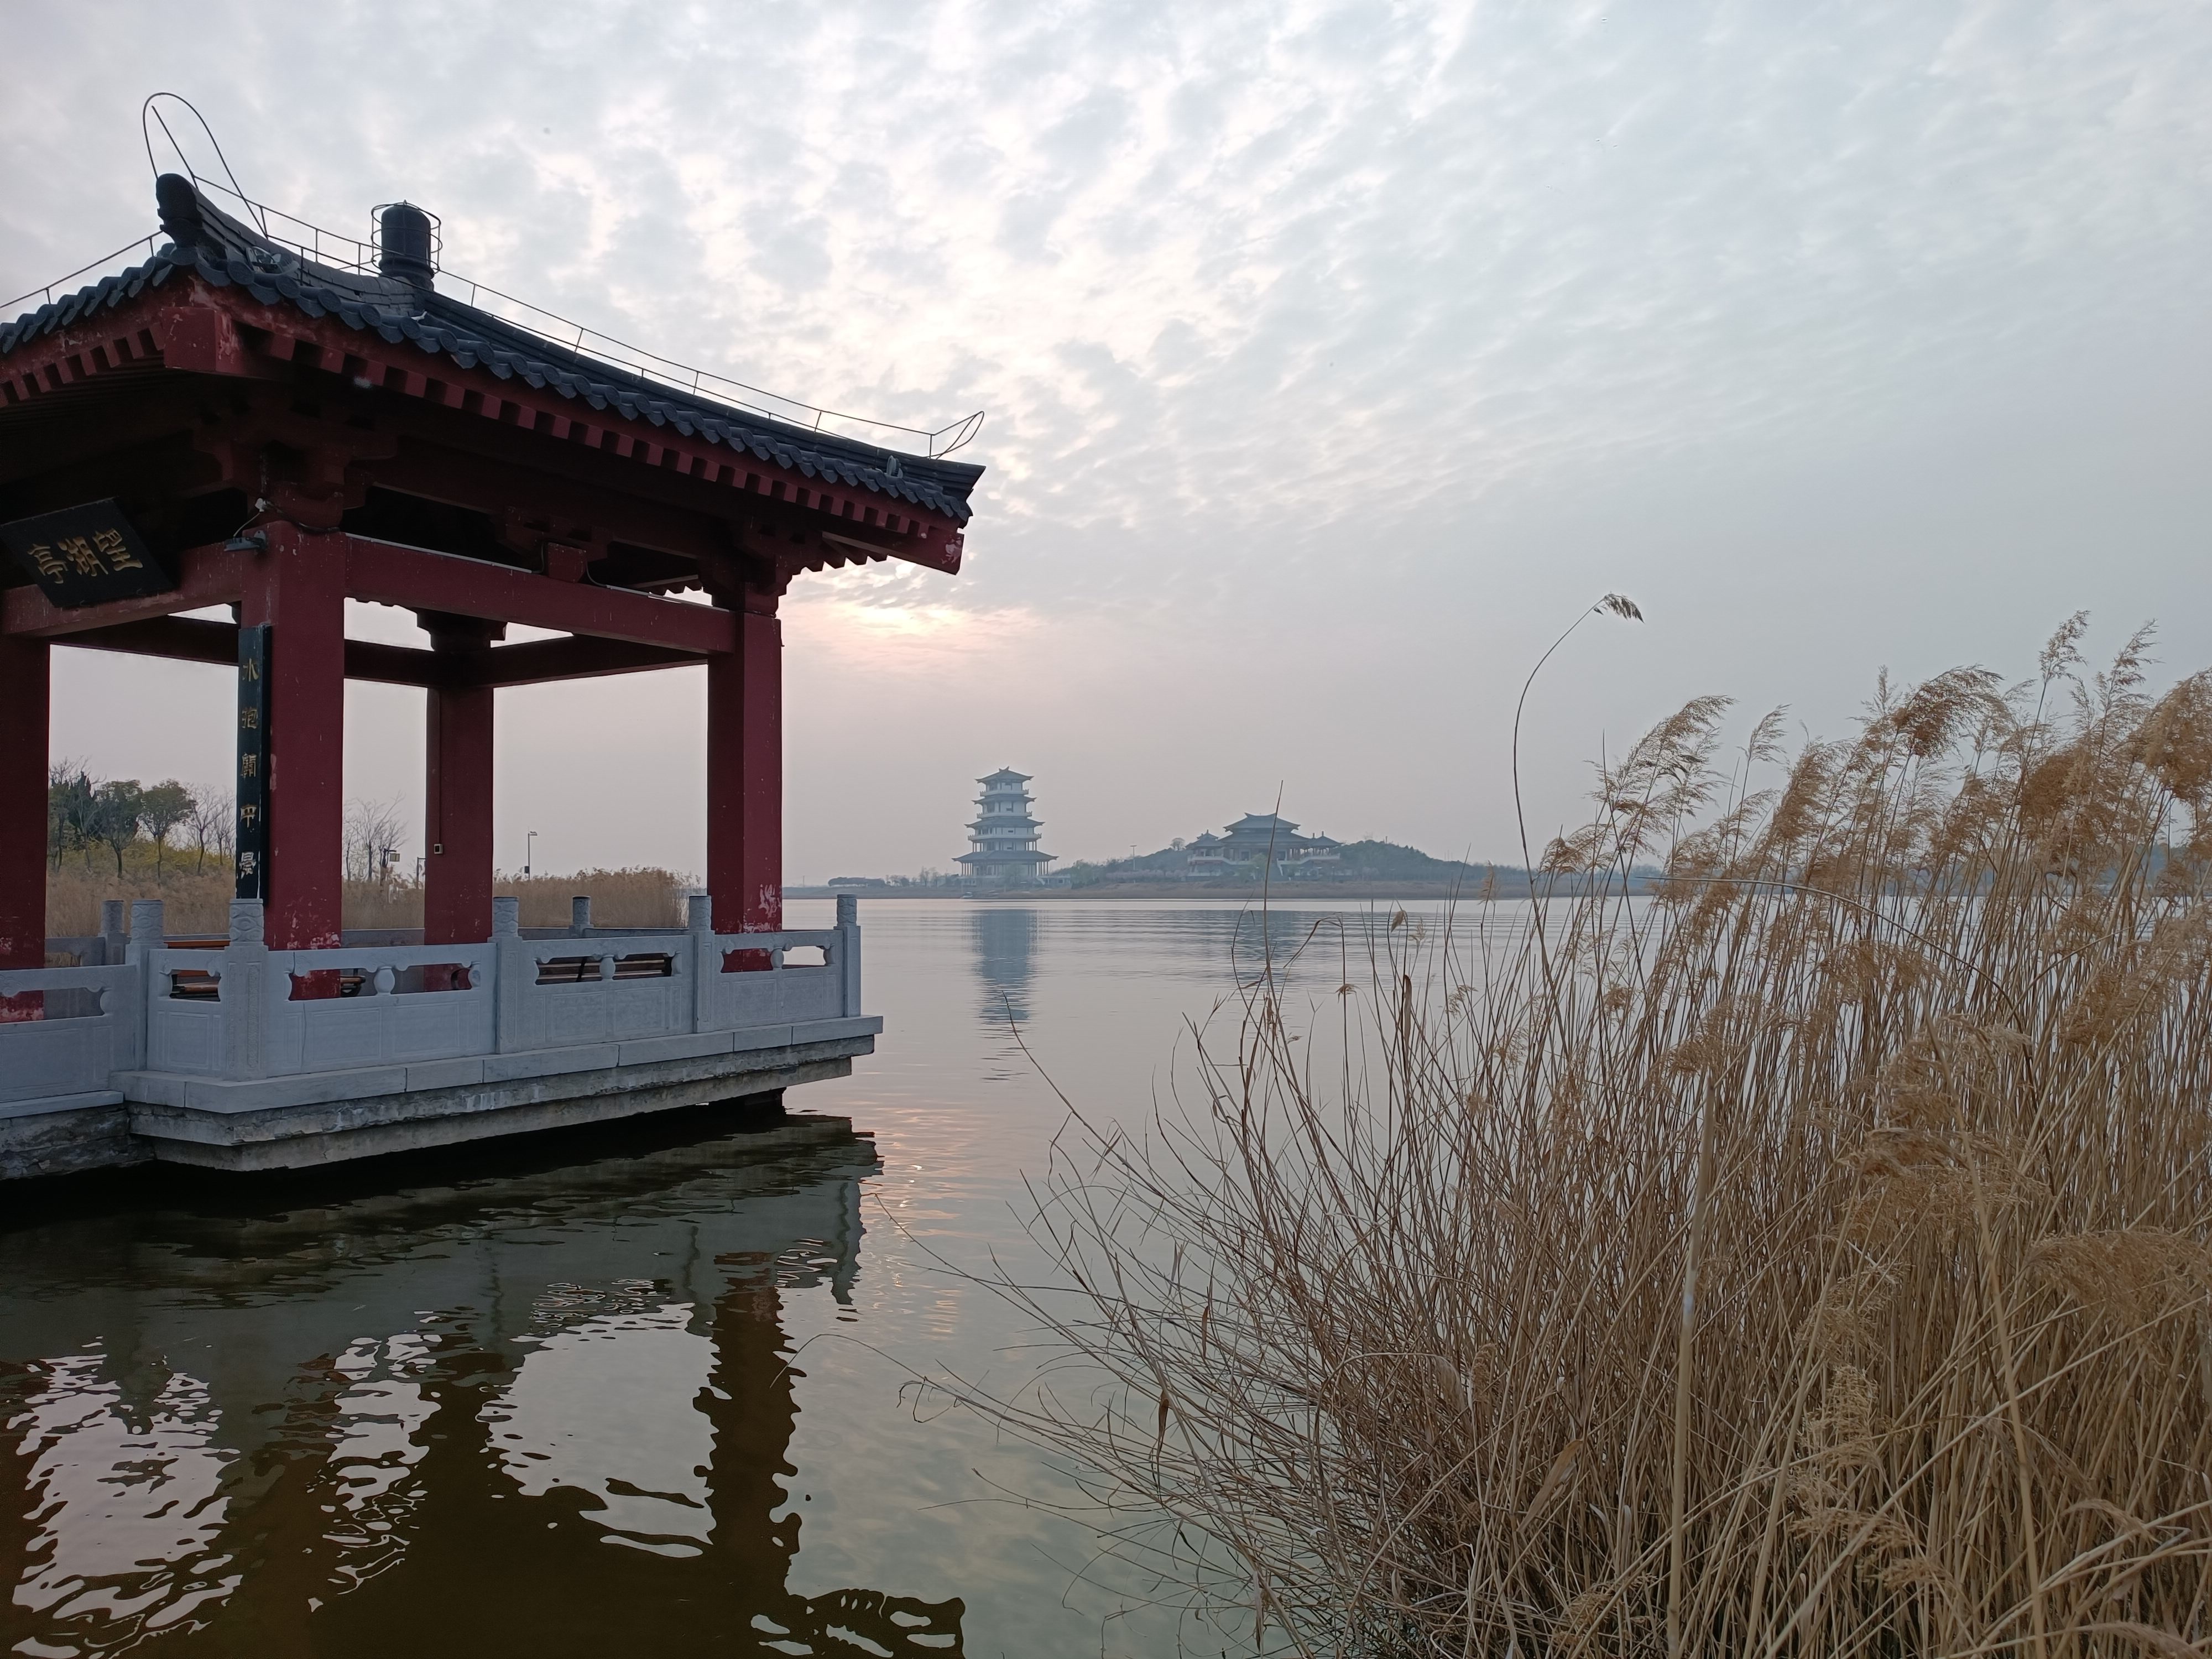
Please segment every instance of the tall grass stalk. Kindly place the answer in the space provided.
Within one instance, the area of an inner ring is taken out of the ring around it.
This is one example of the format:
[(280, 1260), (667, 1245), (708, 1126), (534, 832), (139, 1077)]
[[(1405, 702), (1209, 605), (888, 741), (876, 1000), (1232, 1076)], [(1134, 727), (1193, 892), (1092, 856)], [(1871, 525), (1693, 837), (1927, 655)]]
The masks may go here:
[[(492, 886), (495, 895), (520, 899), (519, 925), (526, 927), (559, 927), (569, 925), (573, 897), (591, 898), (594, 926), (601, 927), (673, 927), (684, 925), (687, 879), (678, 873), (656, 867), (637, 866), (617, 869), (592, 868), (568, 873), (496, 877)], [(419, 928), (423, 925), (426, 891), (420, 880), (348, 878), (344, 884), (343, 912), (348, 928)]]
[(230, 860), (215, 855), (197, 862), (189, 852), (169, 851), (166, 869), (158, 868), (154, 844), (143, 839), (125, 849), (123, 874), (118, 878), (112, 861), (83, 862), (71, 855), (49, 869), (46, 879), (48, 933), (52, 936), (91, 935), (100, 931), (103, 900), (159, 898), (166, 902), (165, 923), (171, 933), (221, 933), (227, 925), (228, 906), (236, 885)]
[[(495, 883), (495, 892), (520, 898), (520, 925), (526, 927), (564, 927), (569, 922), (571, 897), (589, 896), (593, 902), (592, 921), (597, 927), (679, 927), (684, 926), (686, 897), (693, 887), (688, 878), (659, 867), (637, 866), (617, 869), (592, 868), (570, 873), (538, 876), (503, 875)], [(735, 919), (717, 918), (717, 926), (733, 930), (738, 925)]]
[[(2212, 678), (2149, 696), (2141, 636), (2101, 675), (2080, 669), (2077, 620), (2045, 650), (2039, 680), (2008, 691), (1980, 669), (1878, 695), (1857, 736), (1784, 755), (1771, 718), (1726, 768), (1718, 699), (1693, 702), (1601, 773), (1592, 821), (1549, 848), (1547, 872), (1583, 878), (1657, 860), (1669, 880), (1648, 902), (1589, 890), (1548, 902), (1541, 963), (1526, 905), (1472, 905), (1442, 927), (1378, 923), (1355, 975), (1322, 936), (1250, 977), (1232, 1018), (1195, 1033), (1196, 1093), (1142, 1133), (1079, 1119), (1037, 1187), (1036, 1235), (1059, 1264), (1058, 1288), (1001, 1279), (1096, 1389), (1069, 1396), (1051, 1372), (1016, 1399), (969, 1398), (1080, 1469), (1118, 1542), (1171, 1580), (1243, 1606), (1262, 1644), (1310, 1654), (2204, 1654), (2212, 1588)], [(1325, 960), (1342, 993), (1317, 1019), (1295, 1005)], [(1774, 787), (1744, 793), (1754, 766), (1778, 768)]]
[[(170, 853), (167, 872), (157, 870), (153, 843), (143, 840), (125, 848), (122, 878), (110, 866), (68, 859), (49, 871), (47, 880), (47, 932), (54, 937), (96, 933), (103, 900), (158, 898), (166, 901), (165, 925), (171, 935), (223, 933), (235, 884), (230, 859), (213, 854), (197, 866), (189, 854)], [(564, 874), (497, 878), (495, 892), (520, 898), (520, 926), (537, 927), (566, 927), (574, 896), (592, 897), (596, 927), (683, 927), (690, 881), (679, 873), (648, 866), (612, 870), (595, 868)], [(349, 929), (420, 928), (424, 923), (424, 890), (421, 883), (400, 878), (366, 879), (349, 877), (343, 884), (343, 925)]]

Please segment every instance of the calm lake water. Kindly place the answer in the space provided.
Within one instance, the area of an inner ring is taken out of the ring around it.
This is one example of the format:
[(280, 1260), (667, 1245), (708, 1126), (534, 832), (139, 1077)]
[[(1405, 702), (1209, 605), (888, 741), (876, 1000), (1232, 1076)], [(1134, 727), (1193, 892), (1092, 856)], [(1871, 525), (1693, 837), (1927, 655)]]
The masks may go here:
[[(1088, 1532), (1022, 1499), (1071, 1492), (1046, 1461), (912, 1383), (946, 1370), (1012, 1389), (1036, 1364), (1025, 1325), (957, 1267), (1035, 1264), (1020, 1224), (1024, 1171), (1041, 1171), (1066, 1114), (1037, 1065), (1091, 1115), (1139, 1121), (1172, 1080), (1184, 1026), (1229, 994), (1239, 912), (1211, 905), (1067, 902), (1031, 908), (927, 901), (863, 901), (867, 1002), (888, 1029), (852, 1079), (792, 1091), (793, 1110), (849, 1117), (855, 1130), (740, 1134), (698, 1113), (278, 1183), (148, 1170), (35, 1200), (0, 1194), (0, 1554), (5, 1651), (21, 1655), (1147, 1654), (1224, 1645), (1093, 1562)], [(1322, 913), (1277, 909), (1272, 931), (1304, 935)], [(792, 926), (827, 926), (827, 902), (798, 902)]]

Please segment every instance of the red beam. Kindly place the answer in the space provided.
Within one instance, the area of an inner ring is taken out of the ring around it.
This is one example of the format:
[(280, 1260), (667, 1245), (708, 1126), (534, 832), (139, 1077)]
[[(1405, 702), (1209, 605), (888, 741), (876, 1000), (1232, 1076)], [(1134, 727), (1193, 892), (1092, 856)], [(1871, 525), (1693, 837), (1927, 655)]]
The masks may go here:
[(486, 654), (477, 670), (483, 684), (508, 686), (641, 672), (698, 663), (710, 659), (702, 654), (614, 640), (573, 637), (565, 639), (529, 641), (494, 648)]
[(433, 653), (418, 648), (369, 641), (346, 640), (344, 647), (344, 678), (350, 680), (430, 688), (443, 684), (447, 671)]
[[(238, 659), (237, 625), (208, 619), (168, 617), (131, 622), (60, 636), (53, 642), (67, 647), (198, 662), (234, 668)], [(344, 653), (344, 678), (349, 680), (427, 687), (440, 684), (444, 665), (430, 651), (375, 642), (347, 640)]]
[[(619, 641), (574, 636), (497, 647), (461, 658), (414, 647), (349, 639), (345, 643), (345, 679), (427, 688), (521, 685), (637, 672), (702, 663), (708, 659), (702, 653)], [(128, 622), (61, 636), (53, 642), (68, 647), (234, 667), (237, 661), (237, 625), (208, 619), (168, 617)]]
[(731, 652), (736, 642), (731, 615), (706, 605), (658, 599), (631, 592), (567, 582), (490, 563), (355, 537), (345, 537), (347, 595), (360, 599), (653, 646), (696, 654)]
[(54, 606), (35, 586), (9, 589), (0, 607), (0, 631), (11, 635), (52, 637), (107, 628), (112, 625), (240, 601), (258, 554), (252, 550), (233, 552), (218, 544), (188, 550), (179, 556), (180, 577), (175, 592), (76, 608)]
[(67, 647), (219, 665), (235, 669), (238, 660), (238, 629), (233, 623), (169, 616), (116, 623), (99, 629), (61, 635), (56, 642)]

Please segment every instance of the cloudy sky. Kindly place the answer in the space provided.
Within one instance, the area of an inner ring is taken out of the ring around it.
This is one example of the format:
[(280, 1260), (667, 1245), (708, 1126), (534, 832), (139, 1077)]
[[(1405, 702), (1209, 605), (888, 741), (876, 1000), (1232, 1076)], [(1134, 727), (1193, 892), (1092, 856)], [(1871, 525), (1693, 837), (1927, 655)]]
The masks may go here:
[[(2197, 3), (1505, 4), (1075, 4), (117, 5), (11, 8), (0, 298), (52, 279), (155, 226), (138, 102), (173, 89), (205, 111), (249, 194), (357, 237), (372, 204), (405, 196), (443, 215), (447, 265), (617, 336), (810, 400), (929, 427), (983, 407), (982, 483), (962, 577), (902, 569), (803, 580), (786, 605), (789, 875), (800, 879), (949, 864), (975, 775), (1005, 763), (1035, 774), (1048, 849), (1066, 859), (1146, 849), (1274, 803), (1311, 828), (1506, 860), (1516, 847), (1505, 761), (1514, 694), (1550, 637), (1604, 591), (1631, 593), (1649, 620), (1593, 619), (1538, 682), (1522, 742), (1534, 834), (1574, 815), (1589, 762), (1691, 695), (1718, 690), (1829, 735), (1845, 730), (1880, 667), (1910, 678), (1966, 660), (2023, 674), (2052, 626), (2087, 607), (2100, 646), (2156, 617), (2168, 676), (2212, 662), (2212, 11)], [(510, 866), (535, 828), (541, 865), (702, 861), (700, 676), (694, 671), (501, 693), (500, 848)], [(59, 653), (56, 748), (118, 775), (225, 775), (222, 672)], [(360, 686), (349, 702), (349, 792), (420, 805), (421, 694)], [(362, 610), (363, 635), (406, 638), (396, 613)]]

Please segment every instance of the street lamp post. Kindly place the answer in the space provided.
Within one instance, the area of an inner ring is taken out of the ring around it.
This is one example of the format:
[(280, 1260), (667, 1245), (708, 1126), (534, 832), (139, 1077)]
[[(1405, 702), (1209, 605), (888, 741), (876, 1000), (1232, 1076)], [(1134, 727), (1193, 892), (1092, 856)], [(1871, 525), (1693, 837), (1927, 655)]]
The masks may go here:
[(534, 842), (539, 832), (532, 830), (526, 832), (526, 862), (523, 873), (526, 876), (532, 874), (532, 867), (534, 861)]

